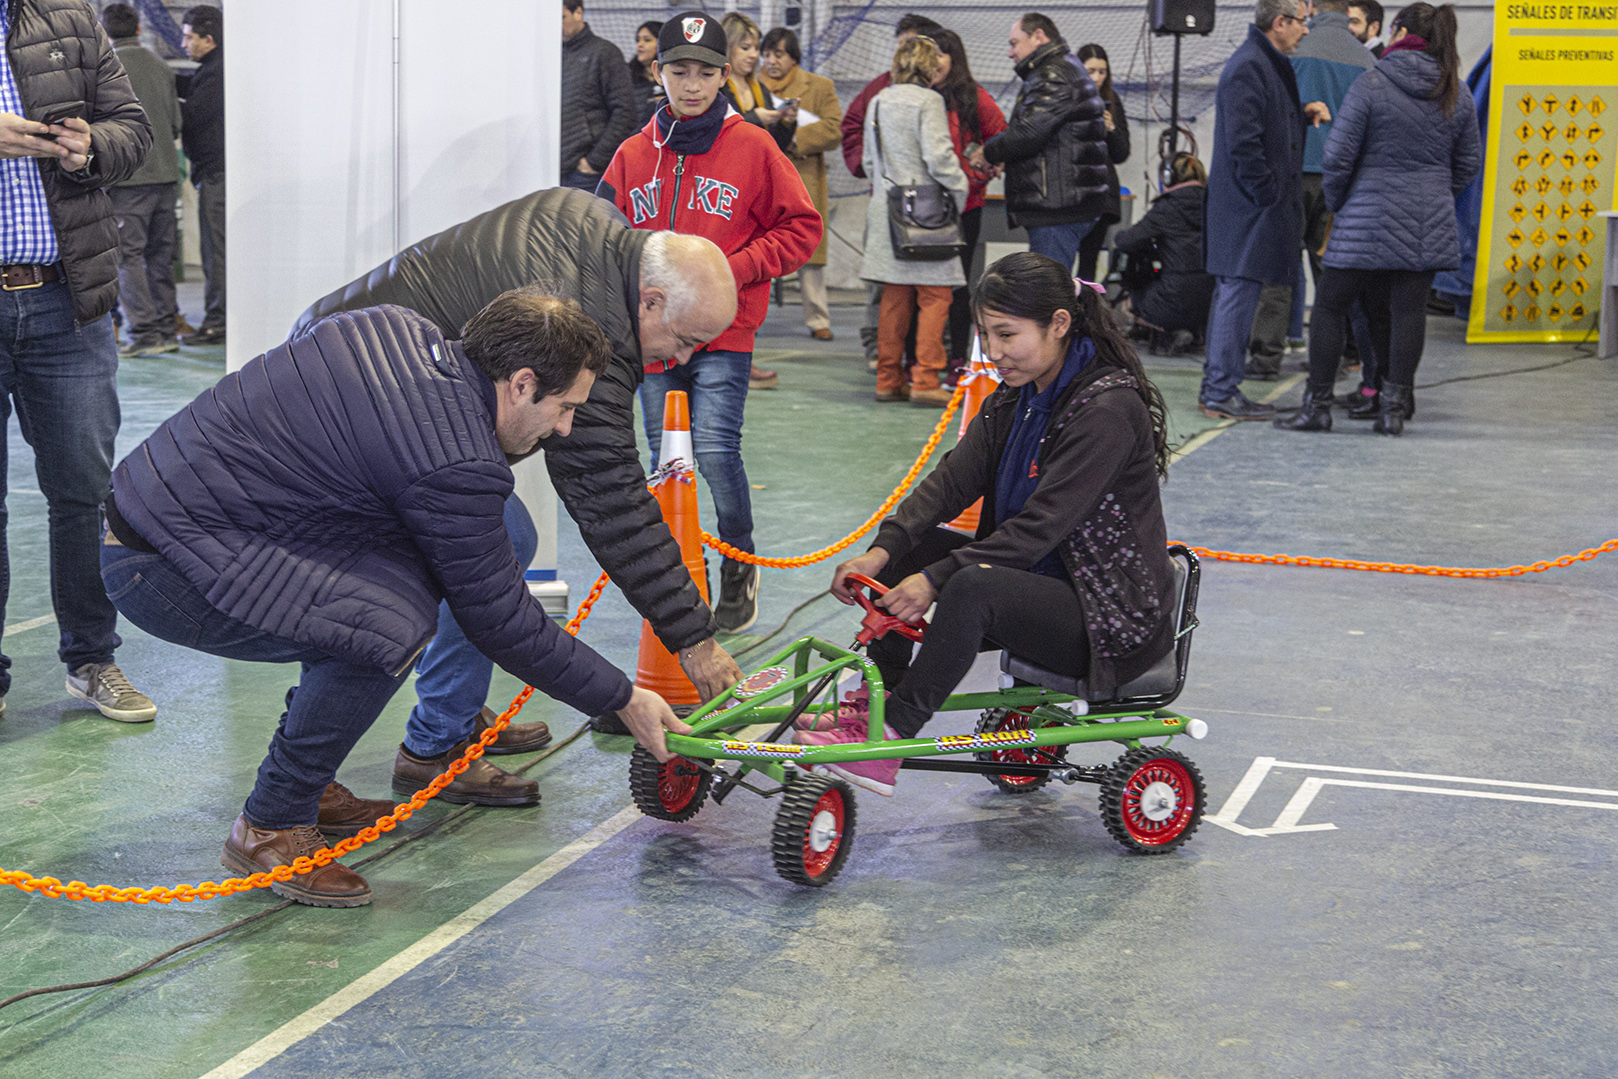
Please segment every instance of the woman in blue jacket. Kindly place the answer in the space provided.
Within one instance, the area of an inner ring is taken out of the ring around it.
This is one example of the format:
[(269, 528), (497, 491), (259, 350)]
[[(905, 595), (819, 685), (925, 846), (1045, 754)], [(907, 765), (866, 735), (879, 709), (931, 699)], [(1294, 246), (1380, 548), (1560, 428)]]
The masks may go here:
[(1480, 167), (1480, 148), (1473, 101), (1461, 91), (1454, 7), (1415, 3), (1403, 8), (1393, 21), (1393, 40), (1381, 61), (1352, 84), (1325, 146), (1323, 185), (1328, 208), (1335, 214), (1311, 320), (1309, 384), (1301, 410), (1275, 424), (1291, 430), (1329, 431), (1332, 384), (1342, 347), (1345, 316), (1355, 299), (1359, 299), (1370, 321), (1381, 380), (1375, 431), (1398, 436), (1413, 410), (1412, 386), (1424, 345), (1426, 303), (1435, 271), (1459, 266), (1460, 249), (1453, 197), (1467, 186)]

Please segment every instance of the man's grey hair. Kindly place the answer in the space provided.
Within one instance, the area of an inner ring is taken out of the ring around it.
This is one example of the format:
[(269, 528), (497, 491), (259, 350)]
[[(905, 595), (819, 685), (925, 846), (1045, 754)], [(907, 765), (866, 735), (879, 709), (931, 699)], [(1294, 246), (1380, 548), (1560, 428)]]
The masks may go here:
[(1258, 0), (1255, 11), (1254, 24), (1262, 31), (1268, 32), (1272, 29), (1276, 19), (1281, 16), (1298, 17), (1299, 0)]
[(689, 253), (691, 242), (697, 237), (684, 236), (668, 231), (657, 231), (649, 237), (642, 251), (640, 273), (641, 286), (661, 289), (665, 296), (665, 305), (662, 322), (666, 325), (683, 319), (696, 308), (701, 299), (698, 279), (681, 265), (681, 256)]

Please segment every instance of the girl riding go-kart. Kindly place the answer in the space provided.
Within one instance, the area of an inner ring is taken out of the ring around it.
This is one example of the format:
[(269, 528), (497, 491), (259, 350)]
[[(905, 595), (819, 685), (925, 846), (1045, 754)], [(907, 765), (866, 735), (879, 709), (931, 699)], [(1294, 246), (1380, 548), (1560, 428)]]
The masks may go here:
[[(835, 568), (831, 590), (845, 603), (855, 602), (850, 574), (863, 574), (891, 587), (876, 603), (905, 621), (918, 621), (936, 600), (937, 610), (913, 659), (911, 641), (891, 632), (867, 648), (887, 688), (884, 738), (914, 738), (970, 668), (980, 650), (1003, 648), (1050, 671), (1085, 679), (1092, 692), (1105, 694), (1141, 675), (1174, 648), (1175, 587), (1158, 487), (1168, 465), (1165, 406), (1130, 344), (1115, 328), (1095, 285), (1076, 281), (1054, 260), (1028, 252), (1001, 258), (983, 274), (972, 297), (983, 349), (1003, 379), (955, 448), (882, 525), (871, 549)], [(863, 688), (834, 713), (805, 714), (798, 722), (797, 743), (823, 747), (868, 740), (867, 706)], [(818, 765), (875, 793), (891, 796), (901, 762), (895, 759)], [(941, 528), (982, 497), (984, 512), (975, 538)]]

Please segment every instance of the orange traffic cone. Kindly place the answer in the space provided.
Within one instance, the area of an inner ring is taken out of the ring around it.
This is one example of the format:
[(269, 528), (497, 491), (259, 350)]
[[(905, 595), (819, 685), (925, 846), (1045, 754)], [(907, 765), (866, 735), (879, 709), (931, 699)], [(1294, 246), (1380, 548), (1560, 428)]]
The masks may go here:
[[(658, 470), (649, 480), (663, 516), (681, 550), (683, 562), (705, 602), (708, 595), (695, 483), (694, 460), (687, 393), (671, 390), (666, 394)], [(676, 656), (664, 647), (649, 623), (643, 620), (635, 684), (660, 695), (671, 705), (696, 705), (702, 703), (700, 695), (685, 674)]]
[[(997, 368), (983, 357), (979, 340), (974, 336), (968, 368), (962, 375), (967, 384), (966, 396), (960, 411), (961, 420), (957, 438), (958, 442), (978, 413), (984, 401), (995, 392), (1001, 381)], [(942, 527), (975, 537), (980, 521), (982, 502), (981, 498), (959, 516)]]

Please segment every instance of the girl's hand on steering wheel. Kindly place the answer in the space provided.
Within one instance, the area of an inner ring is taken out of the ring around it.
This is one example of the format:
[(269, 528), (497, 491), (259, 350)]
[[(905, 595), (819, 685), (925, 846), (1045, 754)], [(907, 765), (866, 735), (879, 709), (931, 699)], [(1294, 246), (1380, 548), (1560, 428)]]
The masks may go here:
[(853, 587), (849, 585), (846, 579), (850, 573), (857, 573), (874, 579), (887, 564), (889, 560), (888, 552), (880, 548), (874, 548), (865, 553), (839, 564), (834, 568), (833, 577), (830, 589), (834, 596), (845, 604), (852, 605), (856, 603)]
[(875, 604), (904, 621), (911, 623), (920, 622), (936, 597), (937, 591), (927, 577), (920, 572), (907, 577), (883, 596), (875, 600)]

